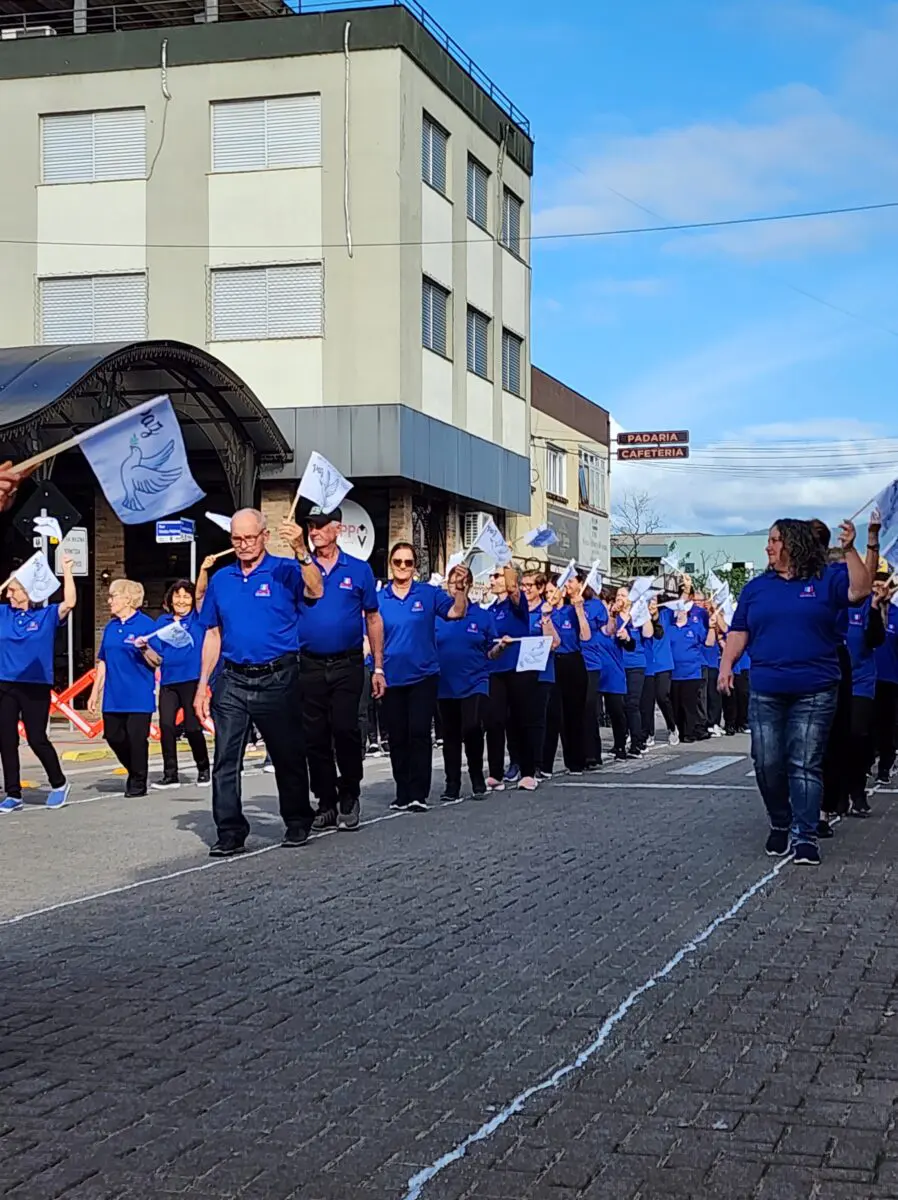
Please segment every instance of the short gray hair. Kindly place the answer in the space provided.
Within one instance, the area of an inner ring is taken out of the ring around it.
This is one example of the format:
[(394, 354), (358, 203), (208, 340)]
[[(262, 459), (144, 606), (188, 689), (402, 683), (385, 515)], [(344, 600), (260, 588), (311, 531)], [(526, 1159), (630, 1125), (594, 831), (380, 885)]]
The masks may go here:
[(251, 516), (255, 518), (260, 528), (260, 532), (267, 530), (268, 526), (267, 518), (262, 511), (251, 507), (246, 507), (235, 512), (232, 518), (232, 522), (242, 516)]

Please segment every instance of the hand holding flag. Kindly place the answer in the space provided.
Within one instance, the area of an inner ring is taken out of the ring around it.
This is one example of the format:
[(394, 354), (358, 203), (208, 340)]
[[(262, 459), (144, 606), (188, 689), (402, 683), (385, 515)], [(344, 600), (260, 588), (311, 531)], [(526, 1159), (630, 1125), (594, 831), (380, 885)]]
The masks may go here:
[(51, 569), (48, 561), (42, 551), (38, 551), (15, 570), (2, 586), (0, 591), (4, 591), (13, 580), (19, 583), (28, 596), (30, 601), (35, 604), (42, 604), (60, 588), (60, 582)]
[(290, 521), (294, 518), (300, 497), (310, 500), (323, 513), (330, 513), (341, 504), (353, 485), (319, 452), (313, 451), (310, 455), (289, 515)]

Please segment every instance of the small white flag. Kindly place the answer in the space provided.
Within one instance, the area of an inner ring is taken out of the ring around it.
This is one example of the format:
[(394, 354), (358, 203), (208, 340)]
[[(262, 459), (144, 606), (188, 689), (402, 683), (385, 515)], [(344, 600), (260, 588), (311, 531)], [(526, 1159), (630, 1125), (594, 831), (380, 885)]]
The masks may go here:
[(708, 585), (711, 595), (712, 603), (717, 607), (721, 607), (730, 595), (730, 589), (729, 584), (719, 578), (714, 571), (710, 571), (708, 577)]
[(175, 648), (182, 648), (194, 645), (194, 639), (188, 630), (177, 620), (158, 629), (150, 635), (162, 642)]
[(329, 514), (340, 505), (353, 486), (326, 458), (316, 451), (312, 451), (298, 489), (299, 496), (306, 498), (324, 514)]
[(574, 577), (576, 569), (576, 559), (571, 559), (556, 581), (555, 585), (559, 591), (564, 589), (568, 582)]
[(635, 604), (640, 600), (649, 596), (653, 590), (654, 584), (654, 577), (639, 577), (634, 580), (629, 592), (629, 597), (631, 604)]
[(640, 596), (633, 603), (630, 614), (629, 623), (633, 628), (638, 629), (642, 627), (650, 618), (649, 610), (647, 601), (645, 597)]
[(432, 573), (429, 580), (429, 585), (436, 587), (440, 587), (444, 581), (443, 576), (438, 573)]
[(525, 534), (522, 540), (528, 545), (535, 548), (543, 548), (557, 543), (558, 539), (557, 535), (552, 527), (547, 523), (542, 523), (534, 529)]
[(669, 574), (677, 574), (679, 571), (679, 556), (671, 552), (660, 559), (661, 567)]
[(544, 671), (547, 665), (552, 643), (552, 637), (547, 636), (543, 637), (525, 637), (520, 639), (519, 657), (516, 669), (517, 672)]
[(730, 594), (721, 604), (721, 610), (725, 619), (727, 626), (731, 626), (736, 607), (736, 603)]
[(36, 604), (43, 603), (59, 589), (60, 582), (51, 569), (48, 561), (42, 551), (38, 551), (13, 572), (13, 576), (26, 592), (30, 600)]
[(468, 553), (469, 558), (478, 550), (490, 557), (500, 566), (508, 565), (512, 560), (512, 552), (492, 518), (488, 518)]
[(231, 529), (231, 524), (232, 518), (219, 514), (206, 511), (205, 515), (207, 519), (230, 535)]
[(447, 577), (454, 567), (464, 564), (466, 555), (464, 551), (458, 551), (450, 556), (446, 565)]
[(585, 586), (591, 588), (597, 598), (599, 598), (603, 587), (603, 579), (601, 571), (601, 560), (596, 560), (590, 569), (585, 582)]
[(56, 518), (48, 516), (34, 516), (33, 521), (36, 535), (60, 542), (64, 539), (59, 522)]

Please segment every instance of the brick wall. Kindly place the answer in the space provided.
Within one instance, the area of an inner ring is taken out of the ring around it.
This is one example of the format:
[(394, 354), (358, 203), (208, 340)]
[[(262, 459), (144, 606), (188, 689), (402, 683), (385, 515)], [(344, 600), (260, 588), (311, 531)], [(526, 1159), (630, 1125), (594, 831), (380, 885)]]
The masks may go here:
[(411, 495), (391, 488), (390, 497), (387, 552), (398, 541), (403, 540), (412, 541), (412, 504)]
[[(107, 601), (108, 584), (110, 580), (123, 577), (125, 573), (125, 528), (111, 509), (103, 494), (97, 489), (95, 496), (94, 512), (93, 565), (93, 581), (95, 605), (95, 653), (98, 648), (102, 632), (109, 619), (109, 611)], [(107, 579), (103, 579), (104, 572), (108, 572)]]
[(261, 504), (261, 510), (266, 517), (271, 535), (268, 548), (272, 554), (288, 557), (293, 557), (292, 551), (279, 538), (277, 532), (281, 524), (288, 514), (296, 493), (295, 485), (275, 483), (263, 484)]

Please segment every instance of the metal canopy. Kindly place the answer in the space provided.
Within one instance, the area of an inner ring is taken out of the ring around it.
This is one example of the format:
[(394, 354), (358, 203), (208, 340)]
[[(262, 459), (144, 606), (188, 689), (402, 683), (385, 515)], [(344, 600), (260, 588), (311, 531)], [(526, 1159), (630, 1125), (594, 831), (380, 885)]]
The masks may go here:
[(182, 422), (188, 452), (212, 449), (220, 460), (236, 504), (251, 503), (260, 465), (283, 465), (292, 458), (292, 450), (272, 417), (242, 380), (227, 367), (202, 349), (175, 341), (139, 342), (0, 349), (0, 440), (8, 457), (21, 460), (153, 396), (168, 393)]

